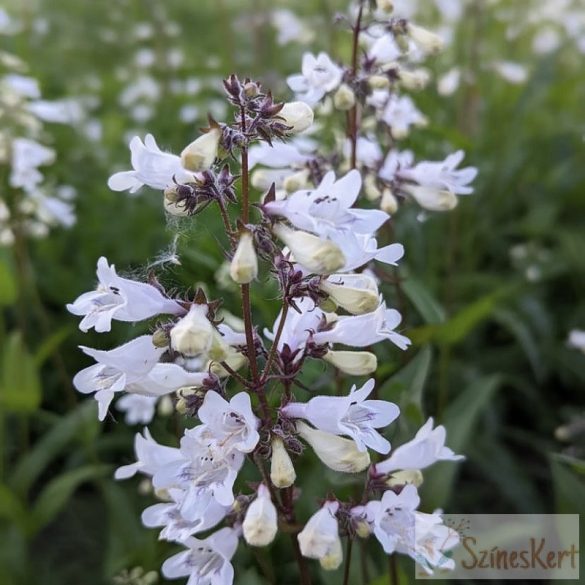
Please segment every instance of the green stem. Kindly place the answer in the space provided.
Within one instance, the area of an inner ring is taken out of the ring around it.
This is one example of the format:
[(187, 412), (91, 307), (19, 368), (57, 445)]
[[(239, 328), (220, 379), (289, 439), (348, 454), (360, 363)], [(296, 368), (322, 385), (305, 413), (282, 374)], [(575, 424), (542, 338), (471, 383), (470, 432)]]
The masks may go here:
[(352, 550), (353, 542), (352, 538), (349, 535), (347, 538), (346, 555), (344, 569), (343, 585), (349, 585), (349, 580), (351, 561)]

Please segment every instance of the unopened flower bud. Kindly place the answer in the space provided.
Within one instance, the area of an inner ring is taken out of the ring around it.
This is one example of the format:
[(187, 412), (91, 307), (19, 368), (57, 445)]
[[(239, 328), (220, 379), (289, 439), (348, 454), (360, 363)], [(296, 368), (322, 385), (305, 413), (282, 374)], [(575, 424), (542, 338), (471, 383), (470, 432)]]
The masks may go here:
[(364, 181), (364, 191), (366, 196), (369, 201), (374, 201), (380, 198), (382, 194), (376, 183), (376, 179), (372, 174), (368, 174)]
[(300, 190), (307, 187), (309, 183), (309, 173), (308, 169), (305, 169), (288, 176), (283, 180), (283, 186), (286, 191), (290, 193)]
[(374, 311), (380, 304), (378, 288), (376, 282), (372, 277), (362, 274), (335, 274), (321, 281), (320, 288), (330, 296), (336, 304), (354, 315), (362, 314)]
[(312, 125), (314, 118), (314, 113), (310, 106), (303, 102), (298, 101), (294, 102), (289, 102), (284, 104), (283, 108), (279, 111), (278, 116), (282, 118), (285, 125), (292, 128), (288, 132), (296, 134), (304, 131)]
[(244, 538), (249, 545), (254, 546), (266, 546), (274, 540), (277, 532), (277, 512), (275, 507), (271, 500), (270, 491), (263, 483), (258, 488), (257, 497), (249, 506), (244, 519), (242, 526)]
[(370, 457), (367, 451), (363, 452), (359, 451), (354, 441), (322, 431), (313, 428), (301, 421), (296, 421), (296, 427), (297, 431), (302, 438), (311, 446), (320, 460), (330, 468), (336, 471), (347, 473), (357, 473), (364, 470), (370, 463)]
[(399, 206), (398, 200), (389, 188), (385, 188), (383, 192), (380, 202), (380, 209), (388, 214), (393, 215), (398, 210)]
[(273, 229), (275, 234), (288, 246), (294, 256), (295, 261), (307, 268), (312, 272), (316, 274), (330, 274), (343, 267), (346, 261), (342, 251), (333, 241), (321, 239), (317, 236), (306, 232), (294, 230), (278, 223)]
[(418, 488), (422, 485), (423, 481), (423, 475), (421, 471), (417, 469), (410, 470), (404, 470), (393, 472), (386, 482), (387, 487), (393, 487), (402, 485), (411, 484)]
[(171, 345), (172, 349), (186, 356), (194, 356), (206, 352), (210, 347), (212, 343), (214, 330), (207, 316), (208, 309), (206, 305), (193, 304), (187, 314), (171, 329), (170, 333)]
[(296, 473), (291, 459), (281, 439), (277, 437), (272, 440), (272, 452), (270, 474), (270, 478), (274, 486), (281, 489), (291, 486), (296, 479)]
[(168, 346), (169, 342), (169, 337), (167, 333), (162, 329), (157, 329), (152, 336), (152, 342), (155, 347), (159, 348), (163, 348)]
[(175, 185), (174, 185), (165, 189), (163, 197), (163, 203), (165, 211), (174, 216), (180, 217), (184, 217), (189, 215), (189, 214), (184, 203), (185, 202), (177, 203), (178, 199), (178, 195), (177, 190)]
[(303, 556), (309, 558), (318, 559), (325, 570), (333, 570), (339, 567), (342, 561), (343, 556), (339, 534), (338, 522), (335, 515), (339, 507), (338, 502), (329, 501), (324, 504), (322, 508), (311, 517), (303, 529), (298, 535), (298, 540), (300, 549)]
[(427, 85), (430, 79), (429, 73), (424, 69), (419, 69), (412, 71), (408, 71), (400, 68), (398, 76), (402, 86), (409, 90), (416, 91), (424, 89)]
[(368, 82), (369, 86), (373, 89), (385, 89), (390, 87), (390, 81), (388, 76), (380, 75), (373, 75), (368, 78)]
[(336, 538), (333, 542), (328, 553), (319, 559), (320, 564), (323, 569), (327, 571), (331, 571), (335, 570), (339, 568), (343, 560), (343, 553), (342, 546), (340, 538)]
[(221, 128), (216, 124), (206, 133), (202, 135), (186, 147), (181, 153), (181, 161), (184, 168), (195, 172), (209, 169), (212, 165), (218, 153), (219, 143), (222, 133)]
[(407, 33), (417, 46), (423, 51), (430, 54), (436, 54), (442, 50), (444, 46), (444, 42), (440, 36), (422, 27), (409, 23), (407, 27)]
[(357, 536), (364, 539), (369, 537), (372, 532), (372, 528), (369, 522), (362, 517), (352, 519), (352, 526)]
[(377, 367), (377, 359), (376, 355), (370, 352), (362, 351), (329, 351), (321, 358), (331, 364), (339, 370), (344, 373), (357, 376), (370, 374), (376, 371)]
[(164, 395), (159, 401), (157, 407), (157, 411), (159, 415), (164, 417), (169, 416), (175, 411), (173, 403), (169, 395)]
[(392, 1), (390, 0), (376, 0), (376, 6), (378, 10), (388, 13), (390, 13), (394, 10), (394, 6)]
[(333, 97), (334, 105), (336, 109), (344, 111), (351, 109), (355, 105), (356, 101), (355, 95), (352, 89), (346, 84), (341, 84), (336, 92)]
[(432, 211), (446, 211), (454, 209), (458, 205), (458, 200), (456, 195), (450, 191), (437, 189), (436, 188), (416, 185), (403, 185), (403, 189), (423, 208)]
[(257, 83), (250, 81), (251, 82), (247, 82), (244, 86), (244, 92), (246, 96), (250, 98), (258, 95), (260, 90)]
[(253, 281), (258, 276), (258, 261), (254, 246), (252, 234), (245, 230), (241, 235), (237, 248), (230, 265), (230, 276), (237, 284), (247, 284)]

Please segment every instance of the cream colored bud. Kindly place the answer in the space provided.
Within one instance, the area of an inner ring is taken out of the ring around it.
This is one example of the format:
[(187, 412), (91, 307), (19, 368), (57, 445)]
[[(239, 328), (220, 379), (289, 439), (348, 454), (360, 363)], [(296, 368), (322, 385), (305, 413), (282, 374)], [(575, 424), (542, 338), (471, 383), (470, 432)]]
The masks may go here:
[(249, 545), (254, 546), (266, 546), (274, 540), (277, 532), (277, 512), (275, 507), (271, 500), (271, 496), (269, 490), (264, 484), (260, 484), (258, 490), (256, 499), (250, 505), (246, 513), (242, 527), (244, 538)]
[(458, 199), (456, 195), (449, 191), (429, 187), (414, 185), (403, 185), (403, 189), (423, 208), (432, 211), (446, 211), (454, 209), (458, 203)]
[(201, 305), (193, 304), (187, 314), (171, 329), (170, 333), (171, 347), (176, 351), (187, 356), (196, 356), (209, 350), (213, 340), (214, 329), (207, 317), (208, 308), (207, 305)]
[(175, 410), (172, 399), (168, 395), (164, 395), (159, 401), (157, 407), (157, 411), (160, 416), (166, 417), (171, 415)]
[(333, 96), (333, 100), (335, 108), (342, 111), (349, 110), (354, 107), (356, 101), (355, 94), (351, 88), (346, 84), (341, 84), (340, 86)]
[(364, 191), (366, 196), (369, 201), (374, 201), (380, 198), (382, 194), (376, 183), (376, 179), (374, 175), (368, 174), (364, 181)]
[(343, 267), (346, 261), (342, 251), (335, 243), (330, 240), (325, 240), (306, 232), (294, 230), (281, 224), (276, 224), (273, 229), (274, 233), (286, 244), (294, 256), (295, 260), (315, 274), (330, 274)]
[(258, 261), (254, 246), (252, 233), (245, 231), (241, 235), (237, 248), (230, 265), (230, 276), (237, 284), (247, 284), (253, 281), (258, 276)]
[(184, 168), (191, 171), (197, 172), (209, 169), (212, 165), (218, 153), (219, 143), (222, 133), (220, 126), (213, 126), (208, 132), (202, 135), (186, 147), (181, 153), (181, 161)]
[(352, 522), (352, 526), (357, 536), (364, 539), (369, 537), (372, 533), (372, 529), (371, 526), (365, 518), (355, 518)]
[(336, 304), (353, 314), (362, 314), (374, 311), (380, 304), (378, 288), (375, 280), (370, 276), (363, 274), (335, 274), (321, 281), (320, 288), (330, 296)]
[(384, 12), (389, 14), (390, 12), (391, 14), (394, 9), (393, 1), (389, 0), (376, 0), (376, 5), (377, 9)]
[(393, 472), (386, 482), (387, 487), (393, 487), (407, 484), (411, 484), (418, 488), (422, 485), (423, 481), (423, 475), (420, 470), (416, 469), (410, 470), (404, 470)]
[(377, 370), (377, 359), (376, 355), (370, 352), (362, 351), (329, 351), (321, 358), (331, 364), (345, 374), (358, 376), (371, 374)]
[(159, 348), (163, 348), (168, 346), (169, 342), (169, 338), (168, 333), (161, 329), (157, 329), (152, 336), (152, 342), (155, 347)]
[(380, 209), (388, 214), (393, 215), (399, 209), (399, 204), (397, 199), (390, 188), (385, 188), (382, 194), (382, 197), (380, 201)]
[(270, 474), (270, 478), (274, 486), (280, 489), (291, 486), (296, 481), (296, 473), (291, 459), (284, 445), (283, 441), (279, 438), (274, 438), (271, 444), (272, 448), (272, 452)]
[(186, 209), (184, 202), (177, 203), (177, 194), (176, 187), (172, 186), (165, 189), (163, 197), (163, 203), (165, 211), (171, 215), (179, 217), (185, 217), (189, 215), (188, 211)]
[(436, 34), (422, 27), (409, 23), (407, 29), (407, 33), (417, 46), (423, 51), (430, 54), (436, 54), (442, 50), (444, 46), (444, 42), (442, 38)]
[(285, 103), (283, 107), (278, 114), (279, 117), (283, 118), (283, 123), (292, 128), (288, 131), (295, 134), (302, 132), (307, 129), (312, 125), (314, 118), (314, 113), (310, 106), (303, 102), (298, 101), (294, 102)]
[(306, 188), (309, 184), (309, 171), (306, 169), (304, 169), (286, 177), (283, 182), (283, 186), (286, 191), (290, 193)]
[(222, 378), (230, 376), (230, 372), (223, 367), (220, 362), (225, 362), (231, 370), (236, 371), (243, 367), (247, 362), (247, 358), (242, 354), (226, 344), (224, 344), (223, 351), (224, 351), (223, 356), (220, 356), (218, 351), (214, 359), (209, 368), (211, 372)]
[(333, 543), (326, 555), (320, 558), (319, 561), (322, 568), (327, 571), (332, 571), (338, 569), (342, 563), (343, 559), (343, 555), (342, 544), (340, 538), (336, 538)]
[(424, 69), (418, 69), (413, 71), (409, 71), (401, 69), (398, 74), (402, 86), (409, 90), (416, 91), (424, 89), (428, 84), (430, 80), (430, 74)]
[(315, 429), (301, 421), (297, 421), (296, 426), (297, 431), (302, 438), (311, 446), (320, 460), (327, 466), (336, 471), (347, 473), (357, 473), (367, 468), (370, 463), (370, 457), (367, 451), (363, 452), (359, 451), (354, 441), (335, 435)]
[(368, 78), (368, 82), (369, 86), (373, 89), (386, 89), (390, 87), (390, 81), (388, 77), (383, 75), (373, 75)]

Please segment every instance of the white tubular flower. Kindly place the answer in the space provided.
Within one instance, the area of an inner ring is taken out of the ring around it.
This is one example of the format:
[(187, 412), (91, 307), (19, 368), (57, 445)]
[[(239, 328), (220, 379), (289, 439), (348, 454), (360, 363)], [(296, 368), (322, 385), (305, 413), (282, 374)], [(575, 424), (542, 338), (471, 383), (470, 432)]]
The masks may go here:
[(181, 460), (182, 456), (179, 449), (158, 444), (152, 437), (148, 429), (145, 428), (142, 436), (139, 432), (135, 436), (134, 448), (137, 460), (135, 463), (119, 467), (115, 472), (115, 479), (120, 480), (132, 477), (137, 473), (141, 473), (148, 476), (153, 476), (159, 469), (172, 462)]
[(343, 373), (356, 376), (367, 375), (374, 373), (377, 368), (377, 356), (371, 352), (337, 351), (328, 350), (322, 359), (331, 364)]
[(166, 489), (173, 488), (182, 489), (186, 494), (181, 506), (181, 513), (186, 520), (193, 520), (201, 515), (201, 497), (211, 494), (218, 503), (227, 506), (231, 505), (234, 501), (233, 486), (239, 470), (243, 464), (244, 458), (243, 454), (235, 450), (229, 451), (223, 448), (215, 439), (211, 433), (205, 433), (205, 427), (201, 426), (186, 431), (180, 443), (181, 459), (173, 461), (158, 469), (153, 476), (153, 484), (156, 489)]
[(371, 378), (359, 390), (353, 385), (347, 397), (329, 396), (317, 396), (305, 403), (289, 403), (280, 410), (284, 415), (293, 418), (303, 418), (307, 420), (319, 430), (336, 435), (346, 435), (351, 437), (355, 442), (359, 451), (366, 452), (368, 447), (383, 454), (390, 452), (390, 443), (374, 429), (385, 427), (395, 420), (399, 415), (400, 411), (397, 405), (386, 401), (378, 400), (366, 400), (374, 388), (375, 381)]
[(367, 468), (370, 463), (370, 457), (367, 451), (363, 452), (358, 450), (354, 441), (340, 437), (336, 435), (315, 429), (298, 420), (296, 427), (298, 433), (313, 449), (320, 460), (330, 468), (336, 471), (347, 473), (357, 473)]
[(254, 246), (252, 234), (245, 230), (241, 235), (237, 248), (230, 265), (230, 276), (237, 284), (247, 284), (253, 281), (258, 276), (258, 261)]
[(73, 383), (78, 391), (86, 394), (95, 392), (95, 398), (99, 406), (99, 419), (104, 420), (109, 406), (114, 397), (115, 393), (123, 391), (130, 384), (139, 382), (144, 379), (157, 363), (164, 350), (154, 347), (151, 336), (145, 335), (131, 341), (115, 349), (106, 351), (80, 346), (84, 353), (95, 359), (98, 363), (82, 370), (74, 376)]
[(256, 498), (249, 506), (242, 525), (243, 533), (244, 538), (249, 545), (261, 547), (269, 545), (274, 539), (278, 530), (277, 521), (277, 511), (271, 500), (270, 490), (263, 484), (259, 484)]
[[(283, 169), (291, 167), (298, 167), (302, 166), (312, 158), (305, 147), (305, 141), (302, 142), (298, 139), (290, 143), (279, 142), (275, 142), (272, 146), (265, 142), (258, 144), (252, 146), (249, 151), (249, 168), (251, 169), (258, 164), (275, 169)], [(311, 147), (310, 151), (314, 150)]]
[(213, 341), (214, 331), (213, 327), (207, 316), (208, 310), (208, 306), (204, 304), (192, 304), (188, 313), (170, 330), (170, 342), (172, 349), (186, 356), (196, 356), (209, 350)]
[(332, 91), (337, 88), (341, 81), (343, 73), (342, 69), (333, 63), (327, 54), (322, 52), (316, 57), (309, 53), (304, 53), (302, 61), (302, 73), (288, 77), (287, 82), (290, 88), (296, 93), (298, 98), (310, 105), (317, 103), (325, 94)]
[(364, 314), (375, 310), (380, 305), (380, 297), (376, 281), (370, 276), (363, 274), (333, 274), (326, 279), (322, 280), (320, 286), (321, 290), (327, 293), (334, 302), (352, 314)]
[(154, 416), (157, 402), (159, 398), (158, 396), (149, 396), (134, 394), (129, 394), (119, 399), (115, 405), (116, 409), (125, 413), (125, 421), (127, 425), (145, 424), (149, 424), (152, 420)]
[(352, 207), (358, 198), (362, 183), (359, 171), (353, 170), (337, 181), (334, 172), (328, 172), (316, 189), (298, 191), (282, 201), (276, 201), (264, 205), (265, 211), (270, 215), (282, 216), (289, 220), (296, 228), (310, 232), (322, 237), (329, 237), (338, 236), (337, 243), (342, 246), (342, 240), (351, 234), (372, 234), (388, 219), (388, 215), (378, 210), (363, 210)]
[(365, 347), (387, 339), (401, 349), (406, 349), (410, 344), (410, 339), (394, 331), (401, 321), (401, 316), (399, 312), (393, 309), (387, 309), (384, 302), (374, 312), (353, 316), (340, 316), (330, 330), (315, 333), (313, 337), (317, 344), (334, 343), (356, 347)]
[(326, 570), (334, 570), (340, 566), (343, 559), (341, 541), (339, 536), (338, 523), (337, 519), (335, 515), (339, 507), (338, 502), (327, 501), (322, 508), (312, 516), (297, 537), (302, 555), (308, 558), (316, 559), (320, 561), (322, 567)]
[(11, 164), (11, 172), (9, 180), (10, 187), (21, 188), (28, 192), (34, 191), (39, 184), (43, 181), (43, 176), (38, 169), (39, 166), (51, 164), (55, 161), (55, 151), (33, 140), (26, 138), (18, 137), (13, 140), (11, 144), (12, 157)]
[[(259, 440), (257, 429), (259, 422), (252, 411), (250, 397), (247, 392), (241, 392), (237, 394), (228, 402), (215, 391), (207, 391), (202, 405), (198, 411), (198, 417), (207, 429), (226, 450), (234, 449), (243, 453), (249, 453), (253, 451)], [(200, 432), (205, 427), (199, 427), (193, 432)]]
[(335, 93), (333, 99), (334, 107), (339, 110), (343, 111), (350, 110), (355, 105), (356, 101), (355, 93), (353, 91), (347, 84), (343, 83), (339, 87)]
[(400, 170), (412, 167), (414, 163), (414, 155), (412, 151), (408, 150), (400, 151), (394, 149), (389, 151), (379, 172), (379, 177), (387, 182), (391, 182), (397, 179), (397, 174)]
[(181, 513), (182, 503), (185, 497), (185, 492), (178, 489), (170, 488), (166, 493), (173, 501), (169, 503), (161, 503), (150, 506), (143, 511), (141, 518), (144, 525), (151, 528), (163, 527), (158, 538), (176, 542), (183, 542), (193, 535), (207, 530), (217, 525), (227, 514), (231, 507), (218, 504), (211, 494), (205, 494), (198, 499), (200, 513), (192, 520), (186, 520)]
[(158, 289), (151, 285), (123, 278), (117, 275), (114, 265), (109, 266), (106, 257), (101, 257), (97, 264), (98, 288), (94, 291), (82, 294), (72, 304), (68, 304), (67, 308), (72, 314), (84, 317), (78, 327), (86, 333), (92, 326), (98, 332), (110, 332), (112, 319), (128, 322), (135, 322), (144, 320), (160, 314), (170, 314), (179, 315), (184, 314), (184, 310), (176, 301), (166, 298)]
[[(401, 56), (402, 52), (392, 34), (385, 34), (373, 41), (367, 51), (368, 58), (375, 61), (378, 65), (384, 65), (396, 62)], [(377, 75), (379, 79), (372, 82), (370, 77), (369, 84), (376, 89), (388, 88), (390, 84), (388, 77)]]
[(196, 172), (203, 171), (209, 169), (212, 165), (218, 153), (219, 143), (222, 133), (221, 128), (217, 125), (213, 125), (207, 132), (199, 137), (182, 150), (181, 155), (181, 163), (184, 168)]
[(567, 342), (568, 347), (579, 350), (585, 353), (585, 331), (575, 329), (570, 331), (569, 336)]
[(443, 524), (443, 521), (439, 513), (427, 514), (416, 511), (415, 516), (416, 547), (413, 555), (410, 551), (399, 551), (410, 555), (428, 574), (432, 574), (435, 568), (454, 570), (455, 566), (455, 561), (444, 553), (450, 550), (459, 544), (459, 535), (457, 531)]
[(455, 194), (447, 190), (409, 184), (405, 184), (401, 188), (413, 198), (421, 207), (430, 211), (448, 211), (454, 209), (458, 204), (458, 200)]
[(188, 548), (166, 560), (162, 566), (162, 573), (168, 579), (174, 579), (184, 577), (189, 577), (188, 585), (232, 585), (234, 577), (234, 569), (230, 562), (237, 548), (238, 542), (237, 530), (225, 527), (219, 530), (204, 540), (199, 540), (193, 537), (186, 540), (183, 544)]
[(405, 138), (409, 133), (411, 126), (424, 126), (428, 123), (427, 119), (416, 107), (412, 99), (408, 96), (399, 96), (392, 94), (387, 102), (382, 115), (382, 119), (391, 129), (393, 137), (397, 139)]
[(161, 151), (152, 135), (147, 133), (144, 142), (137, 136), (130, 141), (131, 163), (134, 170), (115, 173), (108, 179), (108, 187), (114, 191), (122, 191), (129, 190), (132, 194), (139, 190), (143, 185), (162, 190), (173, 183), (173, 179), (179, 182), (185, 182), (193, 180), (193, 174), (183, 168), (180, 157)]
[(446, 434), (445, 428), (441, 425), (433, 429), (433, 418), (429, 418), (425, 424), (421, 427), (412, 440), (395, 449), (390, 458), (375, 465), (376, 473), (387, 474), (397, 470), (423, 469), (439, 461), (445, 460), (456, 461), (464, 459), (463, 455), (456, 455), (452, 450), (445, 446)]
[[(381, 148), (379, 144), (376, 140), (361, 136), (357, 139), (356, 148), (356, 161), (365, 167), (373, 169), (377, 167), (383, 156)], [(351, 142), (348, 138), (344, 143), (343, 150), (344, 156), (349, 160), (351, 153)], [(353, 211), (366, 212), (370, 212), (373, 210), (365, 210), (350, 210)]]
[(399, 179), (413, 181), (422, 187), (433, 189), (440, 191), (447, 191), (454, 194), (465, 195), (472, 193), (473, 189), (470, 185), (477, 175), (478, 170), (474, 167), (457, 168), (465, 156), (464, 151), (460, 150), (446, 157), (445, 161), (435, 162), (431, 162), (425, 161), (411, 167), (398, 170), (397, 175)]
[(276, 224), (273, 229), (274, 233), (286, 244), (294, 256), (295, 260), (315, 274), (330, 274), (341, 268), (345, 263), (345, 258), (341, 250), (337, 244), (330, 240), (321, 238), (315, 235), (306, 232), (294, 230), (281, 224)]
[(281, 439), (277, 437), (272, 440), (271, 446), (272, 450), (270, 474), (270, 478), (274, 486), (280, 489), (292, 486), (296, 479), (296, 473), (291, 459)]
[(437, 54), (444, 48), (444, 42), (442, 38), (436, 34), (422, 27), (409, 23), (407, 24), (407, 33), (413, 41), (423, 52), (431, 54)]
[(283, 123), (291, 128), (289, 132), (293, 134), (298, 134), (309, 128), (313, 123), (314, 117), (314, 113), (312, 109), (307, 103), (298, 101), (285, 103), (277, 116), (283, 119)]
[(376, 260), (388, 264), (395, 265), (404, 256), (404, 247), (397, 243), (378, 248), (376, 238), (367, 234), (356, 234), (348, 231), (343, 235), (336, 235), (334, 239), (341, 249), (346, 259), (346, 263), (338, 272), (350, 272), (364, 265), (373, 260)]
[[(293, 310), (288, 313), (277, 348), (280, 353), (286, 344), (293, 352), (303, 349), (312, 331), (316, 330), (325, 316), (324, 312), (316, 306), (314, 302), (307, 297), (294, 298), (295, 305), (299, 308), (300, 312)], [(282, 315), (282, 310), (275, 321), (272, 332), (265, 329), (264, 333), (267, 338), (273, 341), (279, 328), (280, 322)]]

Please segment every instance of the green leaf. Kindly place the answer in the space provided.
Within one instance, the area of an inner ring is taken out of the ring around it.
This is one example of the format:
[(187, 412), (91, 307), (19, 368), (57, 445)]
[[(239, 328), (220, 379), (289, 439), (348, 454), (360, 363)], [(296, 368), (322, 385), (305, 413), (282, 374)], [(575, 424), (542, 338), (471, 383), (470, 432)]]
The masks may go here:
[(14, 332), (8, 339), (2, 357), (2, 372), (0, 380), (0, 407), (8, 411), (19, 412), (31, 412), (37, 409), (41, 401), (41, 386), (38, 372), (34, 360), (25, 347), (20, 332)]
[(43, 528), (54, 519), (67, 503), (74, 492), (84, 482), (101, 477), (111, 472), (111, 466), (103, 464), (92, 464), (65, 472), (48, 483), (40, 494), (35, 503), (32, 512), (32, 524), (31, 528), (33, 532), (37, 532)]
[[(556, 509), (556, 513), (585, 514), (585, 480), (581, 475), (576, 473), (573, 466), (568, 465), (567, 459), (560, 455), (552, 454), (550, 457), (551, 468), (555, 497)], [(584, 462), (580, 462), (581, 466)]]
[(5, 306), (13, 304), (16, 301), (18, 292), (16, 281), (8, 263), (0, 258), (0, 306)]
[(411, 301), (427, 324), (436, 324), (443, 323), (446, 319), (446, 314), (444, 309), (438, 301), (420, 281), (410, 276), (402, 282), (402, 288), (407, 297)]
[(26, 494), (37, 478), (60, 453), (66, 450), (71, 450), (74, 439), (98, 428), (98, 423), (96, 415), (96, 406), (94, 401), (87, 401), (80, 404), (76, 409), (60, 419), (34, 446), (29, 453), (20, 459), (10, 478), (9, 483), (17, 493)]
[[(447, 430), (447, 445), (458, 454), (465, 453), (467, 445), (477, 430), (477, 424), (479, 416), (492, 399), (501, 382), (500, 377), (496, 375), (480, 378), (468, 386), (451, 404), (446, 410), (444, 418), (442, 422)], [(451, 462), (445, 462), (436, 465), (424, 473), (425, 479), (423, 488), (426, 495), (424, 500), (429, 509), (440, 508), (444, 507), (451, 496), (456, 475), (459, 465)]]
[(72, 332), (72, 328), (69, 324), (57, 329), (57, 330), (49, 336), (43, 339), (35, 354), (34, 358), (35, 364), (39, 367), (46, 361)]
[(6, 519), (24, 529), (26, 524), (26, 510), (18, 496), (7, 486), (3, 484), (0, 484), (0, 519)]

